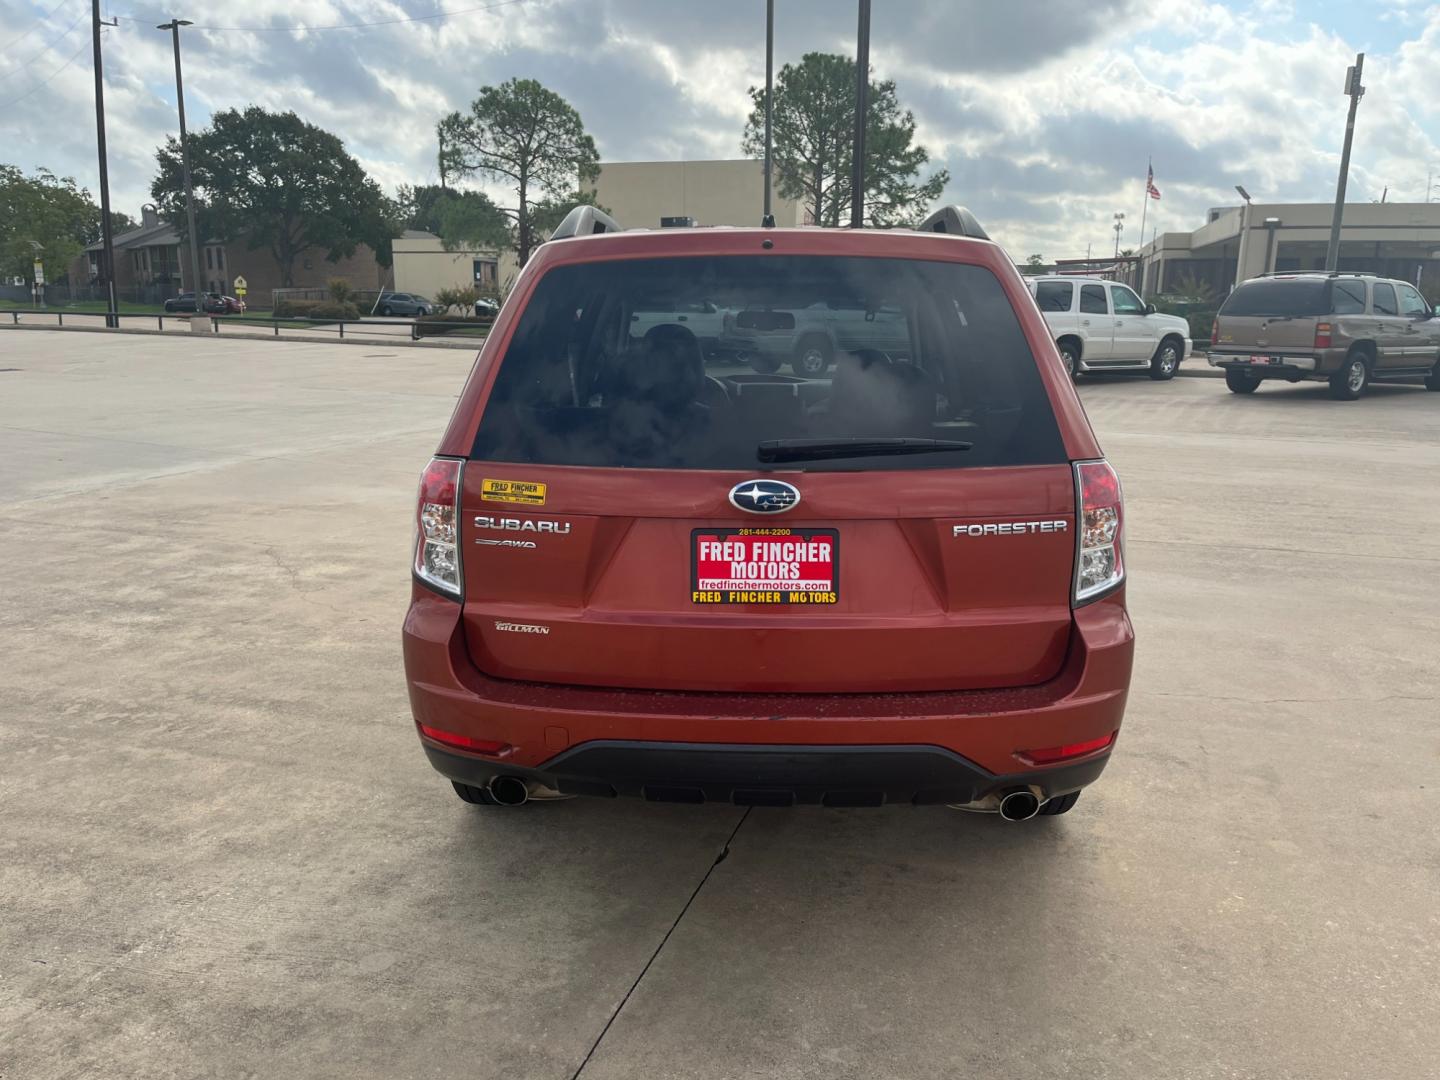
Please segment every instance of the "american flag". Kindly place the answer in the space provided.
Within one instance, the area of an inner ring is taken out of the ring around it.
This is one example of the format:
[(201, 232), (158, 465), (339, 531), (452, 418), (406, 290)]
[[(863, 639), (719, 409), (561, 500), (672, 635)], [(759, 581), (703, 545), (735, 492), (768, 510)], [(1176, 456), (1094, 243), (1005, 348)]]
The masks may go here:
[(1149, 198), (1156, 200), (1161, 200), (1161, 193), (1154, 183), (1153, 165), (1147, 168), (1147, 194)]

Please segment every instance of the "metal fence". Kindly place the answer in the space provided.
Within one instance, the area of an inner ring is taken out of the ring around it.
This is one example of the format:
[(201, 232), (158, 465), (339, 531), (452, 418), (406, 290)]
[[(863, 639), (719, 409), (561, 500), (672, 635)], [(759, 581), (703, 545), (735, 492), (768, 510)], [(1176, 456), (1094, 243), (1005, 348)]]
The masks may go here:
[[(315, 319), (300, 317), (260, 317), (244, 315), (143, 314), (125, 313), (113, 315), (95, 311), (69, 312), (58, 306), (50, 309), (13, 309), (0, 312), (0, 318), (9, 314), (13, 325), (20, 325), (21, 316), (42, 316), (54, 318), (62, 328), (68, 314), (74, 327), (76, 318), (89, 320), (102, 319), (116, 327), (154, 322), (158, 330), (165, 331), (165, 322), (191, 324), (191, 320), (204, 317), (209, 323), (211, 332), (221, 334), (227, 325), (236, 328), (269, 327), (276, 338), (282, 330), (333, 331), (340, 340), (346, 338), (348, 326), (350, 337), (363, 336), (372, 341), (391, 340), (402, 334), (414, 342), (427, 337), (459, 337), (481, 345), (492, 325), (490, 321), (392, 318), (364, 318), (360, 320)], [(99, 329), (92, 320), (87, 325)]]
[[(60, 284), (44, 285), (41, 302), (47, 307), (59, 307), (77, 304), (104, 304), (108, 302), (108, 291), (101, 286)], [(175, 285), (139, 285), (116, 289), (118, 302), (159, 307), (166, 300), (179, 294), (181, 290)], [(34, 304), (37, 296), (29, 285), (0, 285), (0, 301), (27, 304)]]

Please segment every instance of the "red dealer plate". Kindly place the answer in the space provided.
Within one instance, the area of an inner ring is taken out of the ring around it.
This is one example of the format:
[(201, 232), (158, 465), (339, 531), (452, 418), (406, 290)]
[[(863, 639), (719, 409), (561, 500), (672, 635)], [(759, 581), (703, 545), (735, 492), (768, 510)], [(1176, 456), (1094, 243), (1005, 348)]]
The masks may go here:
[(765, 604), (785, 606), (833, 605), (838, 599), (838, 531), (833, 529), (774, 527), (770, 528), (696, 529), (691, 534), (692, 602), (698, 604)]

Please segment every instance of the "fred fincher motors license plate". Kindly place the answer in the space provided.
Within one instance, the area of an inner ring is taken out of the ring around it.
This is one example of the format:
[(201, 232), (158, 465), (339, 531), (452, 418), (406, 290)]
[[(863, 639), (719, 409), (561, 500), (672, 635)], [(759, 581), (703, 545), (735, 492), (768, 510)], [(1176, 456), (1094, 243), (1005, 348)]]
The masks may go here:
[(832, 528), (703, 528), (693, 530), (691, 540), (692, 602), (698, 604), (757, 604), (800, 606), (835, 604), (838, 600), (838, 531)]

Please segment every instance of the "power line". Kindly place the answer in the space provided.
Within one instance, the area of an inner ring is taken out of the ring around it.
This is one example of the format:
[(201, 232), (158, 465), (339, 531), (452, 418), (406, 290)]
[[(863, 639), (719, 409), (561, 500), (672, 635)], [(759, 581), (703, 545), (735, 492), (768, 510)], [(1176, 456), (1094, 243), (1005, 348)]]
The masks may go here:
[(25, 93), (0, 103), (0, 109), (3, 109), (27, 99), (48, 84), (62, 72), (74, 63), (85, 50), (91, 46), (91, 42), (85, 41), (81, 46), (68, 60), (43, 80), (35, 85)]
[[(527, 2), (525, 0), (500, 0), (472, 8), (443, 11), (427, 15), (362, 22), (322, 25), (295, 24), (283, 26), (223, 26), (195, 24), (193, 29), (223, 32), (238, 32), (261, 33), (268, 32), (291, 33), (359, 29), (440, 20), (462, 15), (490, 11)], [(128, 15), (120, 17), (136, 21), (143, 21), (140, 16)]]
[(71, 23), (58, 35), (27, 59), (19, 63), (17, 68), (0, 75), (0, 79), (8, 79), (16, 76), (46, 54), (54, 50), (55, 46), (70, 34), (86, 13), (82, 10)]
[(60, 0), (54, 7), (50, 9), (36, 21), (34, 25), (28, 30), (10, 43), (6, 48), (12, 47), (19, 44), (41, 27), (42, 27), (47, 19), (62, 7), (71, 0)]

